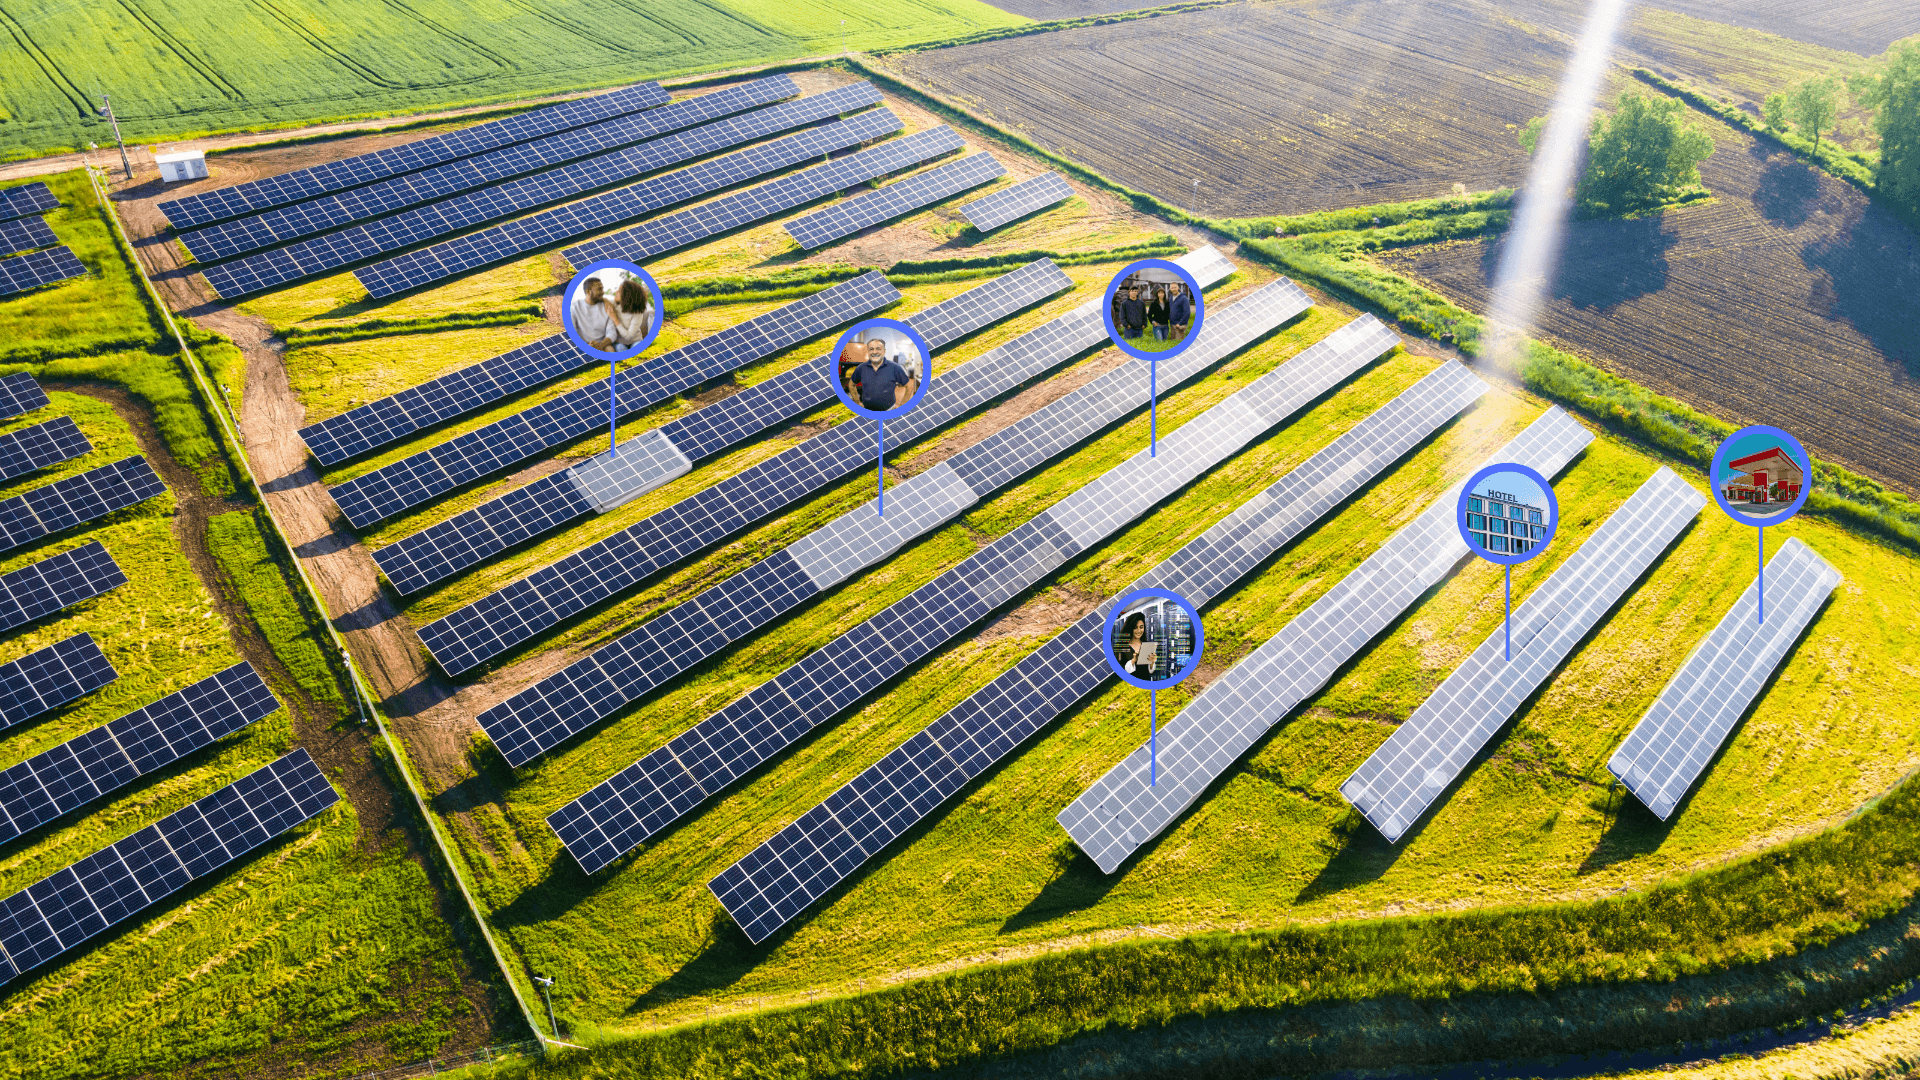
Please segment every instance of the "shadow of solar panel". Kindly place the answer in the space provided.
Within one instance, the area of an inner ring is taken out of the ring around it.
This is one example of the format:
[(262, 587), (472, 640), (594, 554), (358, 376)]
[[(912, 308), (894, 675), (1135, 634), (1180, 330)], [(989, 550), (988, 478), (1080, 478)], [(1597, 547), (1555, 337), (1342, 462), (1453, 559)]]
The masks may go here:
[(319, 196), (480, 153), (485, 151), (665, 104), (670, 96), (655, 83), (641, 83), (605, 94), (562, 103), (385, 149), (161, 203), (157, 207), (177, 230)]
[[(481, 714), (478, 721), (508, 762), (517, 766), (621, 708), (645, 692), (951, 518), (987, 494), (1148, 401), (1147, 365), (1136, 360), (1058, 399), (1001, 432), (896, 486), (888, 496), (888, 514), (880, 517), (872, 503), (835, 520)], [(1210, 317), (1189, 349), (1161, 364), (1162, 386), (1169, 388), (1311, 306), (1311, 300), (1293, 283), (1281, 278)], [(537, 595), (530, 577), (500, 592), (487, 618), (460, 626), (462, 655), (501, 648), (498, 643), (546, 618), (563, 618), (582, 610), (581, 596), (597, 594), (613, 567), (575, 567), (573, 580), (548, 581), (554, 590)], [(818, 671), (819, 693), (866, 692), (842, 673)], [(688, 805), (702, 797), (696, 789), (682, 793)], [(437, 662), (447, 662), (430, 640)]]
[(126, 583), (127, 579), (105, 548), (95, 541), (0, 576), (0, 631), (12, 630), (84, 600), (97, 596)]
[[(329, 489), (336, 502), (355, 525), (362, 528), (488, 474), (573, 440), (609, 422), (609, 380), (602, 379)], [(875, 270), (618, 373), (616, 402), (621, 416), (630, 415), (668, 397), (896, 301), (900, 294)]]
[(91, 444), (70, 417), (62, 416), (26, 429), (0, 436), (0, 481), (10, 480), (47, 466), (82, 456), (92, 449)]
[(1610, 759), (1607, 768), (1638, 799), (1663, 820), (1669, 819), (1711, 762), (1740, 719), (1843, 577), (1799, 538), (1790, 538), (1766, 565), (1766, 623), (1758, 622), (1758, 581), (1745, 590), (1728, 613), (1691, 654)]
[[(768, 135), (825, 119), (879, 100), (878, 91), (863, 83), (684, 131), (531, 176), (480, 189), (230, 262), (204, 268), (205, 277), (223, 296), (230, 297), (372, 259), (542, 205), (555, 202)], [(829, 124), (618, 190), (447, 242), (460, 250), (482, 252), (487, 262), (498, 260), (498, 237), (542, 234), (543, 227), (565, 221), (570, 229), (550, 238), (549, 243), (580, 234), (579, 218), (594, 209), (625, 207), (629, 218), (843, 146), (851, 128)], [(395, 280), (391, 260), (356, 272), (363, 284)], [(400, 264), (412, 266), (436, 248), (402, 257)]]
[(993, 193), (961, 207), (961, 212), (978, 231), (983, 233), (1071, 197), (1072, 189), (1058, 173), (1049, 172)]
[[(577, 553), (419, 629), (422, 640), (446, 671), (462, 672), (636, 582), (652, 560), (636, 559), (631, 535), (624, 533)], [(683, 463), (712, 454), (833, 398), (833, 357), (823, 356), (663, 426), (658, 430)], [(1039, 260), (904, 318), (935, 349), (1071, 286), (1073, 281), (1048, 260)], [(641, 549), (658, 555), (687, 546), (685, 537), (643, 539)], [(577, 481), (592, 463), (569, 470)], [(602, 503), (605, 497), (589, 496), (585, 502)]]
[[(583, 816), (557, 816), (604, 865), (666, 823), (658, 812), (645, 817), (623, 809), (618, 816), (635, 820), (618, 849), (606, 847), (606, 829), (581, 827), (625, 802), (623, 796), (683, 789), (710, 797), (859, 699), (851, 685), (878, 685), (895, 677), (1074, 556), (1096, 544), (1400, 342), (1373, 316), (1362, 317), (1160, 439), (1155, 451), (1145, 449), (786, 670), (669, 741), (666, 755), (647, 758), (622, 774), (620, 787), (599, 789), (586, 802), (598, 808)], [(837, 692), (813, 693), (809, 686), (821, 671), (858, 675)], [(775, 712), (787, 718), (775, 731), (759, 727), (760, 719)]]
[(17, 373), (0, 378), (0, 419), (8, 419), (44, 407), (50, 403), (44, 391), (31, 375), (24, 373)]
[(22, 186), (0, 190), (0, 220), (23, 218), (52, 210), (59, 206), (58, 200), (45, 182), (34, 182)]
[(137, 455), (47, 485), (0, 502), (0, 550), (7, 550), (163, 494), (167, 490), (143, 455)]
[[(777, 75), (579, 128), (308, 201), (184, 233), (179, 237), (195, 257), (205, 263), (281, 244), (596, 155), (689, 126), (797, 95), (800, 91), (786, 75)], [(617, 179), (624, 169), (657, 160), (658, 155), (633, 155), (632, 163), (596, 156), (593, 168), (580, 174), (583, 179), (600, 176)], [(539, 180), (547, 191), (564, 191), (566, 178), (551, 173)], [(695, 144), (712, 146), (714, 139), (702, 137)]]
[(217, 871), (289, 829), (311, 819), (335, 804), (339, 796), (303, 747), (13, 895), (0, 901), (0, 983), (47, 963), (185, 887), (191, 881)]
[(10, 295), (43, 285), (82, 276), (87, 273), (86, 268), (67, 246), (62, 245), (50, 249), (0, 259), (0, 295)]
[(56, 245), (58, 241), (52, 229), (39, 217), (29, 217), (20, 220), (0, 221), (0, 256)]
[[(1072, 839), (1104, 872), (1111, 873), (1194, 802), (1265, 733), (1282, 720), (1468, 553), (1454, 523), (1456, 484), (1273, 637), (1218, 678), (1161, 729), (1158, 741), (1158, 784), (1152, 783), (1149, 748), (1144, 742), (1073, 801), (1057, 818)], [(1547, 476), (1554, 475), (1592, 440), (1592, 434), (1555, 406), (1488, 460), (1524, 463)]]
[(0, 730), (17, 725), (57, 707), (74, 701), (114, 681), (117, 674), (90, 634), (80, 633), (0, 667)]
[[(903, 833), (1079, 700), (1111, 681), (1101, 642), (1113, 606), (1110, 599), (874, 764), (825, 801), (710, 881), (709, 888), (752, 940), (760, 943)], [(1167, 588), (1204, 606), (1310, 527), (1484, 393), (1487, 386), (1454, 362), (1438, 369), (1115, 595), (1120, 597), (1144, 588)], [(570, 853), (597, 870), (631, 838), (631, 828), (583, 799), (560, 812), (582, 809)], [(907, 812), (875, 813), (874, 792), (899, 793)]]
[(801, 247), (811, 250), (869, 227), (924, 207), (959, 192), (1005, 175), (1006, 169), (988, 153), (979, 153), (899, 180), (871, 192), (788, 222), (786, 230)]

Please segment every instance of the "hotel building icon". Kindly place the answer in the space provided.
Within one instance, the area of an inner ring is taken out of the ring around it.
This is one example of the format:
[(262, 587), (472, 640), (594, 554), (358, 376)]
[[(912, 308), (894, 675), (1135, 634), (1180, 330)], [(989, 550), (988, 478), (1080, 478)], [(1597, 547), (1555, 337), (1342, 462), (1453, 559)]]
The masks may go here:
[(1467, 508), (1467, 528), (1474, 542), (1487, 551), (1499, 554), (1522, 554), (1547, 535), (1544, 508), (1520, 502), (1505, 492), (1489, 491), (1470, 495)]

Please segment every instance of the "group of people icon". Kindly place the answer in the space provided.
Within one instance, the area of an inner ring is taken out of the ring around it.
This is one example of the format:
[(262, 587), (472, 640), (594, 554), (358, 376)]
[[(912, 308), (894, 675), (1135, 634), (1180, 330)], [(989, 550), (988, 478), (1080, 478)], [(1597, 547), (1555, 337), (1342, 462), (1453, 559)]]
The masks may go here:
[(1150, 329), (1157, 341), (1178, 340), (1184, 336), (1192, 322), (1194, 306), (1186, 284), (1138, 284), (1131, 281), (1116, 291), (1111, 302), (1113, 322), (1125, 339), (1139, 339)]

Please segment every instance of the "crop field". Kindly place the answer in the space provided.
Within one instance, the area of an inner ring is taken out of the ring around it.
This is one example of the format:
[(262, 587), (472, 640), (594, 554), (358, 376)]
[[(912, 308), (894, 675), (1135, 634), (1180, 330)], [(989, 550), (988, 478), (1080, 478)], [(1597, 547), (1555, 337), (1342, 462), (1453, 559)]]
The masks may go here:
[[(1920, 494), (1920, 329), (1905, 315), (1920, 284), (1920, 261), (1909, 229), (1854, 189), (1707, 116), (1695, 121), (1713, 134), (1718, 149), (1700, 168), (1714, 202), (1637, 220), (1576, 222), (1569, 231), (1566, 256), (1540, 327), (1545, 335), (1623, 376), (1732, 422), (1772, 424), (1798, 434), (1813, 453), (1911, 494)], [(1483, 310), (1500, 243), (1476, 239), (1384, 255), (1385, 264), (1422, 280), (1471, 309)]]
[(1880, 53), (1895, 41), (1920, 33), (1920, 11), (1904, 0), (1849, 0), (1843, 3), (1827, 3), (1816, 0), (1771, 0), (1763, 5), (1734, 0), (1659, 0), (1658, 7), (1708, 20), (1756, 30), (1795, 42), (1808, 42), (1869, 57)]

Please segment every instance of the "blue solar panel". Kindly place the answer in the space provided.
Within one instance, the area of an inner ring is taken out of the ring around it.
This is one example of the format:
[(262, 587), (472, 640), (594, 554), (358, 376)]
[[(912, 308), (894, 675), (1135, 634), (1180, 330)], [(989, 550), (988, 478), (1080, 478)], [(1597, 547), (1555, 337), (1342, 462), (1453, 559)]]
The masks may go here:
[(1005, 174), (1005, 168), (989, 154), (979, 153), (902, 179), (867, 193), (789, 222), (785, 229), (802, 248), (813, 250), (866, 228), (916, 210)]
[(144, 456), (138, 455), (46, 485), (0, 502), (0, 550), (8, 550), (125, 507), (134, 505), (167, 491)]
[(0, 901), (0, 982), (5, 982), (79, 947), (82, 943), (222, 867), (335, 804), (339, 797), (304, 747), (7, 898)]
[(10, 221), (0, 221), (0, 256), (56, 245), (58, 240), (50, 226), (38, 216)]
[(44, 391), (32, 376), (23, 372), (0, 377), (0, 420), (8, 419), (46, 406), (50, 403)]
[(47, 212), (60, 206), (58, 200), (45, 182), (34, 182), (0, 191), (0, 220), (23, 218)]
[(1014, 220), (1071, 197), (1072, 189), (1058, 173), (1050, 172), (1002, 189), (961, 207), (961, 212), (978, 231), (985, 233)]
[(10, 480), (53, 464), (82, 456), (92, 449), (90, 443), (71, 418), (63, 416), (0, 437), (0, 481)]
[(90, 634), (80, 633), (0, 667), (0, 729), (12, 727), (79, 698), (114, 681), (117, 674)]
[[(210, 262), (319, 233), (595, 155), (595, 167), (579, 171), (581, 177), (625, 178), (633, 167), (658, 168), (663, 155), (659, 153), (609, 155), (605, 152), (732, 113), (797, 95), (800, 91), (786, 75), (779, 75), (628, 115), (332, 195), (184, 233), (179, 237), (197, 260)], [(564, 190), (558, 174), (548, 174), (540, 180), (550, 192)]]
[(0, 632), (14, 629), (82, 601), (97, 596), (126, 583), (127, 579), (102, 544), (94, 541), (0, 576)]
[(176, 229), (184, 229), (364, 184), (556, 132), (664, 104), (670, 99), (666, 91), (651, 81), (589, 98), (578, 99), (369, 153), (158, 204), (158, 208)]
[(26, 291), (39, 286), (82, 276), (87, 273), (86, 268), (67, 246), (63, 245), (29, 254), (0, 258), (0, 295), (9, 295)]

